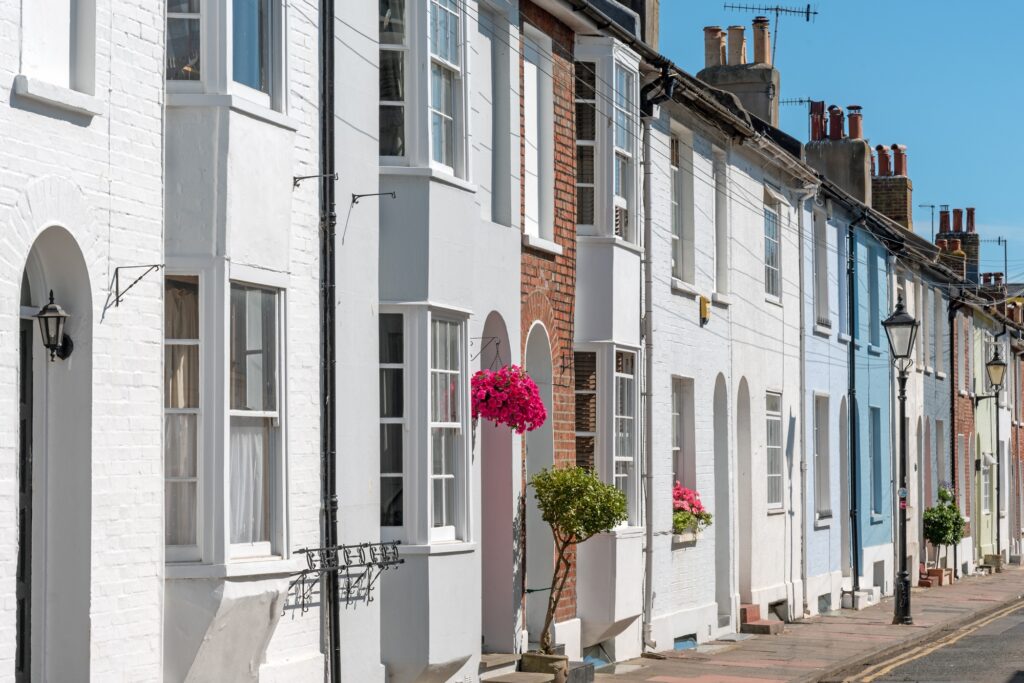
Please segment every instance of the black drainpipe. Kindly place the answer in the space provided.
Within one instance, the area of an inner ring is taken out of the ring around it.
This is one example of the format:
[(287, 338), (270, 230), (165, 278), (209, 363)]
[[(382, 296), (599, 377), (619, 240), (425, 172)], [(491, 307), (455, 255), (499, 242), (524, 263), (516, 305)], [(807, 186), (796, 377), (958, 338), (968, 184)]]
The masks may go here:
[[(336, 397), (335, 235), (337, 221), (335, 198), (335, 152), (334, 133), (335, 13), (334, 0), (321, 0), (319, 16), (320, 40), (320, 88), (319, 111), (320, 155), (320, 322), (321, 348), (320, 371), (321, 427), (321, 495), (323, 544), (328, 550), (328, 560), (337, 567), (337, 523), (338, 506), (336, 474)], [(341, 682), (340, 641), (340, 607), (337, 572), (328, 570), (323, 575), (323, 590), (327, 611), (325, 624), (328, 646), (329, 681), (335, 683)]]
[[(957, 312), (962, 304), (957, 298), (951, 297), (948, 306), (949, 351), (950, 369), (948, 376), (951, 380), (950, 385), (950, 427), (949, 431), (950, 441), (950, 472), (954, 495), (954, 504), (959, 507), (960, 489), (964, 483), (958, 479), (957, 426), (957, 413), (956, 409), (957, 395), (957, 385), (960, 380), (956, 370), (959, 366), (955, 341), (955, 329)], [(958, 549), (959, 543), (953, 545), (953, 571), (955, 579), (960, 577), (960, 572), (958, 558)]]
[(853, 585), (852, 590), (855, 595), (860, 590), (859, 525), (858, 502), (859, 491), (858, 484), (858, 452), (859, 408), (857, 404), (856, 387), (856, 363), (855, 346), (856, 342), (855, 293), (856, 280), (855, 276), (856, 244), (854, 233), (854, 224), (863, 220), (863, 214), (858, 220), (849, 223), (847, 233), (847, 310), (849, 339), (848, 344), (849, 444), (850, 488), (850, 506), (851, 558), (853, 574)]

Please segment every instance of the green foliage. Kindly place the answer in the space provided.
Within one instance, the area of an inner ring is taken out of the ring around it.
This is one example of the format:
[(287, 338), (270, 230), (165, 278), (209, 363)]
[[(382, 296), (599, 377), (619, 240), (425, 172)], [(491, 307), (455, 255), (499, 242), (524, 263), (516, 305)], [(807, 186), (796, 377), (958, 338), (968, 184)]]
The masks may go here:
[(678, 510), (673, 513), (673, 533), (680, 534), (691, 531), (698, 532), (709, 526), (712, 522), (712, 514), (706, 511), (695, 513), (682, 510)]
[(957, 544), (962, 540), (965, 526), (965, 521), (961, 513), (953, 501), (953, 493), (945, 487), (939, 489), (939, 504), (924, 511), (923, 518), (923, 527), (924, 537), (935, 546), (945, 546)]
[(604, 483), (591, 471), (578, 467), (543, 469), (530, 479), (530, 485), (534, 488), (537, 501), (543, 520), (551, 526), (556, 537), (568, 543), (580, 543), (599, 533), (608, 531), (627, 519), (625, 495), (615, 487)]
[(555, 542), (556, 557), (544, 626), (540, 638), (540, 649), (550, 655), (553, 650), (551, 626), (568, 578), (570, 566), (568, 553), (571, 546), (585, 541), (596, 534), (609, 531), (627, 519), (626, 496), (614, 486), (603, 483), (592, 471), (577, 467), (540, 470), (530, 479), (543, 520), (550, 525)]

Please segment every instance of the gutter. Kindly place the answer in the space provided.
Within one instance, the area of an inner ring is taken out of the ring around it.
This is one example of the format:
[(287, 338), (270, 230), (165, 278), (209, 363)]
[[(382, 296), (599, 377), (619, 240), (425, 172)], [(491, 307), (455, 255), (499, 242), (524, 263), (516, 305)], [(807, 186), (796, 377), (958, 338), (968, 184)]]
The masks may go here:
[[(319, 14), (320, 52), (319, 59), (320, 81), (319, 103), (320, 171), (320, 324), (321, 483), (322, 543), (337, 567), (338, 523), (336, 428), (336, 317), (335, 284), (336, 273), (335, 248), (337, 219), (335, 197), (335, 13), (334, 0), (321, 0)], [(324, 623), (328, 658), (328, 680), (332, 683), (341, 683), (340, 595), (337, 571), (325, 571), (323, 575), (323, 601), (327, 607)]]
[[(950, 441), (950, 452), (952, 456), (950, 460), (950, 480), (953, 484), (956, 503), (959, 509), (960, 489), (964, 484), (957, 476), (959, 454), (956, 449), (957, 443), (957, 424), (956, 415), (957, 385), (960, 379), (958, 375), (954, 376), (958, 367), (957, 354), (955, 343), (954, 328), (957, 312), (962, 305), (961, 301), (957, 298), (950, 297), (949, 303), (947, 307), (948, 317), (949, 343), (949, 357), (951, 361), (951, 370), (949, 377), (954, 380), (950, 382), (950, 399), (951, 427), (949, 431)], [(953, 545), (953, 571), (955, 579), (960, 577), (958, 554), (959, 543)]]
[[(995, 515), (996, 525), (996, 551), (1002, 561), (1001, 537), (1002, 515), (1002, 467), (1003, 459), (1009, 459), (1009, 448), (1005, 448), (1001, 458), (999, 451), (1001, 445), (997, 437), (996, 446), (996, 468), (997, 472), (996, 485), (996, 510)], [(999, 424), (1001, 420), (999, 398), (1002, 386), (995, 396), (995, 406), (996, 434), (999, 435)], [(994, 336), (995, 341), (1008, 334), (1008, 326), (1004, 320), (1002, 332)], [(1006, 353), (1007, 357), (1012, 357), (1010, 353)]]

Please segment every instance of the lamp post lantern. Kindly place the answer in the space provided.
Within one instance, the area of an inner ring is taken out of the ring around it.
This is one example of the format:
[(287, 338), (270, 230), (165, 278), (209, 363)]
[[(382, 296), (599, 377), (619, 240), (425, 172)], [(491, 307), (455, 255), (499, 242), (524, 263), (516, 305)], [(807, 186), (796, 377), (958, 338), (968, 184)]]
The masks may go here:
[(65, 359), (69, 357), (73, 349), (73, 343), (70, 336), (65, 333), (66, 320), (71, 316), (60, 306), (54, 302), (53, 290), (49, 291), (49, 303), (42, 307), (36, 315), (39, 325), (43, 345), (50, 353), (51, 362), (56, 358)]
[(882, 323), (887, 335), (892, 361), (898, 372), (899, 426), (900, 431), (899, 448), (900, 465), (898, 498), (900, 511), (899, 524), (899, 563), (900, 569), (896, 586), (897, 593), (894, 609), (893, 624), (913, 624), (911, 613), (910, 581), (907, 564), (906, 547), (907, 512), (907, 469), (906, 402), (906, 385), (908, 377), (908, 371), (913, 362), (911, 358), (919, 322), (907, 312), (900, 295), (893, 313)]

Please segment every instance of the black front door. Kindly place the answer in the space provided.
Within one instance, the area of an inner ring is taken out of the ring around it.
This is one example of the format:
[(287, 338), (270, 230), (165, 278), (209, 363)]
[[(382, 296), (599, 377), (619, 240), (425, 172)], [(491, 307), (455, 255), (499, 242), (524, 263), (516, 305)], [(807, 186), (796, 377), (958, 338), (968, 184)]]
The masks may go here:
[(31, 552), (32, 530), (32, 476), (33, 472), (32, 453), (32, 383), (33, 369), (32, 364), (33, 320), (22, 320), (20, 329), (19, 434), (19, 494), (18, 517), (19, 537), (16, 587), (17, 629), (16, 658), (16, 679), (18, 683), (30, 681), (31, 663), (31, 580), (32, 571)]

